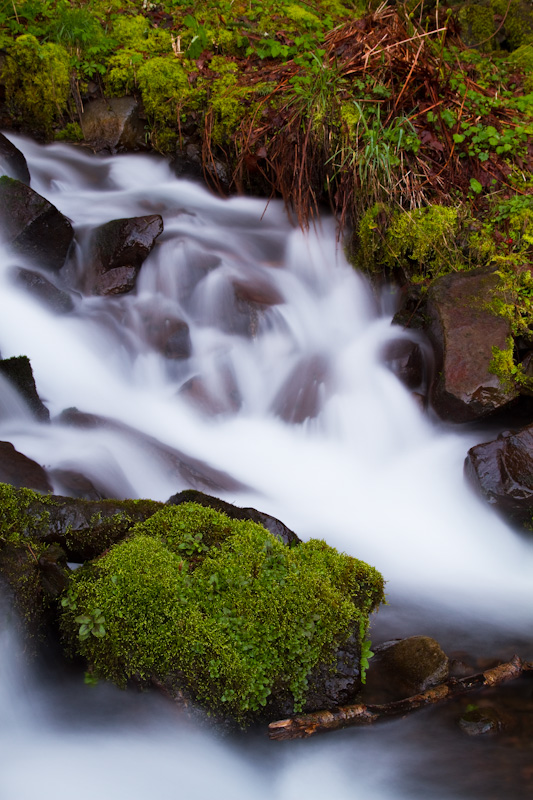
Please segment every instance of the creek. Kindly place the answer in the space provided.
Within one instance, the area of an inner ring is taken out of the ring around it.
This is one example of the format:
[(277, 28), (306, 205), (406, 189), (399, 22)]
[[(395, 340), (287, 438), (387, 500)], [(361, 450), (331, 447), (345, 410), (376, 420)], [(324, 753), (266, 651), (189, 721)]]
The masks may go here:
[[(72, 284), (83, 271), (87, 236), (92, 227), (117, 218), (161, 213), (165, 230), (140, 272), (134, 293), (96, 298), (74, 293), (74, 311), (56, 316), (12, 280), (14, 266), (36, 268), (2, 246), (0, 254), (0, 351), (3, 358), (24, 354), (30, 358), (38, 391), (51, 413), (52, 424), (37, 423), (19, 398), (5, 390), (0, 401), (0, 438), (50, 470), (77, 470), (113, 497), (147, 497), (162, 501), (190, 485), (278, 517), (303, 539), (315, 537), (376, 566), (386, 578), (388, 603), (374, 618), (371, 633), (374, 642), (416, 634), (435, 636), (447, 652), (482, 658), (532, 657), (533, 587), (533, 541), (506, 526), (463, 483), (463, 462), (469, 447), (493, 435), (487, 430), (447, 425), (423, 410), (383, 361), (387, 342), (409, 335), (390, 325), (396, 297), (391, 289), (377, 301), (366, 281), (347, 264), (330, 219), (306, 235), (291, 225), (282, 205), (249, 198), (218, 199), (194, 183), (176, 178), (165, 160), (143, 155), (96, 157), (66, 145), (43, 146), (9, 135), (26, 157), (35, 189), (72, 220), (77, 236), (76, 251), (67, 273)], [(227, 737), (180, 719), (159, 698), (121, 692), (110, 686), (85, 687), (81, 676), (63, 672), (54, 662), (29, 666), (10, 626), (2, 627), (0, 643), (0, 796), (6, 800), (88, 798), (119, 800), (295, 799), (375, 800), (527, 797), (532, 785), (531, 748), (508, 737), (471, 739), (457, 729), (456, 719), (467, 701), (370, 728), (346, 730), (302, 742), (270, 743), (261, 730)], [(154, 318), (185, 320), (193, 348), (188, 358), (169, 358), (154, 344)], [(205, 463), (221, 477), (218, 489), (202, 474), (188, 481), (172, 467), (173, 450)], [(65, 424), (57, 415), (72, 407), (111, 421), (92, 429)]]

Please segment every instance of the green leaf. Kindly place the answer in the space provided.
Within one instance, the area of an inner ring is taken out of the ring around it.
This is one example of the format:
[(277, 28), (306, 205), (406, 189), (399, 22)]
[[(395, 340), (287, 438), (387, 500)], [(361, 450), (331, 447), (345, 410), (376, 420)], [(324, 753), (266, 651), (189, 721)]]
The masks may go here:
[(476, 179), (471, 177), (470, 182), (470, 186), (472, 191), (477, 194), (481, 193), (483, 190), (482, 184)]

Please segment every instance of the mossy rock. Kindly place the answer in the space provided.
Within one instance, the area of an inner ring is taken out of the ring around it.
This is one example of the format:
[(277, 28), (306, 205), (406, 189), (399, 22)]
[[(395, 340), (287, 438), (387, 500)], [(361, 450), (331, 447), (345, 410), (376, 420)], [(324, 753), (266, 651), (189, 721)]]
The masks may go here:
[(250, 521), (233, 520), (214, 510), (190, 502), (166, 507), (146, 521), (133, 527), (127, 540), (115, 546), (101, 558), (75, 572), (65, 598), (62, 626), (69, 651), (85, 656), (94, 675), (124, 686), (130, 681), (162, 684), (175, 697), (184, 692), (210, 712), (243, 723), (276, 712), (290, 699), (287, 712), (308, 707), (305, 701), (326, 702), (317, 692), (317, 680), (324, 681), (324, 666), (329, 677), (336, 671), (339, 654), (350, 640), (356, 649), (350, 681), (343, 675), (344, 687), (356, 692), (360, 684), (358, 654), (367, 630), (369, 614), (383, 601), (383, 578), (375, 569), (316, 540), (289, 548), (262, 527)]
[(42, 494), (27, 488), (17, 488), (0, 482), (0, 550), (5, 543), (20, 546), (30, 545), (35, 548), (56, 544), (63, 548), (70, 561), (81, 562), (99, 555), (112, 545), (122, 540), (135, 524), (148, 518), (163, 506), (159, 502), (148, 500), (100, 500), (96, 501)]

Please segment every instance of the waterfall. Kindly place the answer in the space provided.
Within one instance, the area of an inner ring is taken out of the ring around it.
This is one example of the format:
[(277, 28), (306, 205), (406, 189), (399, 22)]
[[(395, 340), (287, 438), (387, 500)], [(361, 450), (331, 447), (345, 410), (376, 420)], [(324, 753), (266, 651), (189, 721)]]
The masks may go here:
[[(347, 263), (330, 219), (305, 234), (291, 225), (281, 204), (246, 198), (218, 199), (196, 184), (176, 178), (163, 158), (135, 155), (96, 157), (66, 145), (42, 146), (10, 135), (27, 159), (34, 187), (73, 222), (77, 244), (60, 287), (72, 290), (74, 311), (55, 315), (12, 278), (18, 266), (40, 270), (3, 246), (0, 253), (0, 351), (3, 358), (25, 354), (30, 358), (38, 390), (51, 415), (51, 424), (35, 422), (17, 394), (0, 383), (0, 438), (50, 470), (76, 470), (114, 497), (147, 497), (161, 501), (192, 484), (176, 467), (178, 453), (205, 467), (204, 484), (220, 481), (218, 494), (236, 505), (252, 506), (279, 517), (303, 539), (316, 537), (377, 567), (386, 577), (389, 605), (377, 614), (375, 629), (393, 637), (425, 632), (459, 648), (524, 638), (533, 620), (533, 547), (509, 528), (464, 485), (461, 468), (468, 448), (480, 440), (480, 431), (445, 425), (426, 413), (385, 364), (383, 354), (388, 342), (410, 335), (391, 325), (390, 303), (377, 301), (365, 280)], [(221, 741), (211, 733), (178, 723), (160, 702), (125, 695), (110, 687), (57, 686), (50, 678), (16, 669), (17, 645), (8, 627), (0, 640), (2, 796), (9, 800), (95, 796), (117, 800), (180, 798), (335, 798), (462, 797), (467, 783), (467, 764), (454, 790), (440, 785), (437, 775), (464, 759), (464, 748), (443, 724), (434, 735), (443, 752), (434, 750), (419, 722), (395, 722), (380, 730), (344, 731), (332, 739), (275, 748), (256, 736)], [(88, 235), (94, 227), (115, 218), (161, 214), (165, 230), (140, 272), (134, 293), (116, 296), (85, 296), (75, 290), (86, 263)], [(161, 318), (189, 326), (190, 356), (170, 357), (156, 337)], [(73, 407), (102, 421), (95, 429), (67, 424), (60, 412)]]

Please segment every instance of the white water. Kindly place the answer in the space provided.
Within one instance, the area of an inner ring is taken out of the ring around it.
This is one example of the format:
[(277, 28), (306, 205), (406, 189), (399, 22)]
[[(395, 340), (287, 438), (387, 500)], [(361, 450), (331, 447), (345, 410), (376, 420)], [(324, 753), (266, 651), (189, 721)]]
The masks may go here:
[[(96, 430), (34, 423), (12, 393), (2, 392), (0, 437), (48, 468), (76, 469), (117, 495), (164, 499), (187, 486), (154, 440), (201, 460), (249, 488), (224, 493), (225, 499), (274, 514), (305, 539), (315, 536), (380, 568), (387, 581), (391, 605), (379, 617), (416, 605), (419, 628), (391, 634), (459, 632), (458, 649), (475, 640), (471, 621), (494, 637), (529, 635), (533, 618), (533, 546), (504, 525), (463, 485), (462, 466), (467, 450), (481, 435), (440, 425), (428, 418), (379, 358), (386, 341), (401, 335), (377, 306), (366, 284), (345, 262), (330, 223), (308, 237), (290, 227), (281, 206), (248, 199), (218, 200), (194, 184), (176, 179), (163, 161), (142, 156), (97, 159), (65, 146), (42, 147), (11, 136), (27, 157), (34, 189), (45, 196), (73, 221), (80, 242), (76, 270), (83, 269), (83, 241), (90, 227), (120, 217), (161, 213), (166, 230), (142, 268), (134, 294), (113, 298), (77, 297), (75, 313), (56, 317), (12, 282), (12, 269), (22, 261), (4, 249), (0, 261), (0, 351), (3, 358), (24, 354), (30, 357), (38, 390), (53, 416), (71, 406), (128, 425)], [(8, 800), (99, 797), (111, 800), (246, 798), (279, 800), (410, 797), (420, 761), (439, 760), (427, 742), (421, 745), (418, 724), (394, 723), (379, 731), (349, 731), (330, 739), (287, 746), (221, 741), (190, 727), (183, 729), (156, 704), (130, 699), (106, 686), (93, 690), (90, 703), (97, 710), (98, 724), (81, 724), (88, 688), (62, 692), (13, 665), (15, 645), (4, 631), (0, 667), (0, 798)], [(146, 322), (153, 310), (186, 320), (191, 330), (192, 357), (184, 361), (166, 360), (151, 344)], [(286, 419), (302, 400), (297, 391), (280, 399), (284, 383), (293, 370), (310, 357), (326, 367), (315, 385), (320, 413), (298, 424), (284, 421), (274, 412), (282, 407)], [(231, 322), (246, 323), (231, 289), (233, 280), (266, 287), (284, 300), (258, 316), (254, 338), (231, 332)], [(185, 382), (198, 375), (219, 402), (221, 414), (205, 414), (177, 394)], [(437, 781), (431, 784), (431, 797), (456, 797)], [(451, 744), (447, 756), (457, 767), (463, 750)], [(52, 709), (72, 704), (72, 711), (57, 718)], [(428, 794), (422, 777), (417, 791)]]

